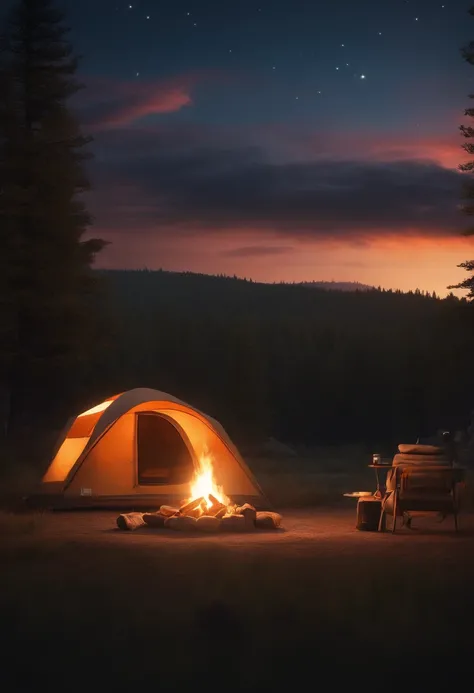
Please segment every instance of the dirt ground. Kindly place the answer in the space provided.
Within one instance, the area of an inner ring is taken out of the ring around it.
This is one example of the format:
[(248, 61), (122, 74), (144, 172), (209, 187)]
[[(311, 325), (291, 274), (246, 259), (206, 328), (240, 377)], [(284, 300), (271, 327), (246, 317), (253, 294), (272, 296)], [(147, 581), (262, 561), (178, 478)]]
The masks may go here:
[(34, 532), (0, 537), (0, 543), (14, 544), (18, 547), (33, 543), (59, 547), (63, 545), (99, 546), (156, 552), (162, 549), (179, 552), (192, 546), (197, 551), (201, 547), (206, 550), (211, 546), (226, 548), (236, 552), (243, 551), (247, 554), (299, 555), (303, 557), (321, 557), (339, 554), (349, 557), (381, 559), (385, 556), (409, 558), (416, 563), (432, 559), (458, 559), (463, 562), (474, 553), (474, 514), (461, 514), (459, 534), (455, 535), (452, 517), (448, 517), (442, 523), (432, 517), (415, 518), (412, 531), (400, 526), (396, 534), (358, 531), (355, 527), (355, 503), (348, 501), (348, 508), (283, 511), (283, 528), (275, 531), (257, 530), (251, 533), (208, 534), (184, 533), (145, 527), (131, 532), (118, 530), (116, 525), (117, 511), (78, 511), (45, 513), (37, 518), (37, 525)]
[(459, 535), (454, 534), (452, 517), (439, 524), (431, 518), (416, 519), (414, 531), (402, 529), (394, 535), (355, 530), (355, 502), (349, 499), (346, 507), (282, 512), (284, 530), (212, 535), (188, 534), (145, 528), (128, 533), (116, 529), (116, 512), (81, 511), (5, 517), (0, 539), (0, 616), (3, 632), (8, 634), (2, 650), (6, 680), (15, 682), (8, 691), (34, 690), (42, 680), (50, 692), (89, 685), (91, 681), (109, 691), (194, 689), (214, 671), (216, 679), (226, 681), (225, 691), (293, 690), (299, 685), (333, 679), (341, 688), (344, 675), (354, 684), (353, 671), (369, 673), (372, 683), (392, 678), (395, 665), (398, 679), (413, 682), (421, 676), (424, 691), (428, 680), (458, 686), (471, 671), (472, 638), (468, 637), (474, 616), (474, 515), (461, 515)]

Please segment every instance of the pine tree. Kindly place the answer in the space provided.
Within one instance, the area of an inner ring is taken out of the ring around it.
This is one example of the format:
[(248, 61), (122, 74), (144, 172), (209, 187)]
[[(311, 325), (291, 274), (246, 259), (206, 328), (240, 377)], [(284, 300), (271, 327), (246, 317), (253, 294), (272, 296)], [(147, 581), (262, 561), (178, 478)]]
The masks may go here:
[[(464, 269), (472, 275), (457, 285), (448, 286), (447, 289), (464, 289), (468, 290), (468, 298), (474, 299), (474, 267), (474, 260), (461, 263), (459, 267)], [(474, 216), (474, 180), (472, 174), (465, 183), (463, 198), (468, 202), (462, 206), (462, 211), (470, 217)], [(461, 125), (460, 130), (464, 138), (472, 141), (467, 141), (462, 145), (464, 150), (470, 155), (474, 155), (474, 144), (471, 139), (474, 139), (474, 127), (467, 125)], [(471, 41), (461, 52), (463, 57), (469, 64), (474, 65), (474, 41)], [(474, 173), (474, 160), (459, 165), (459, 171), (470, 174)], [(466, 117), (474, 118), (474, 107), (466, 109), (464, 113)], [(474, 226), (471, 225), (463, 231), (466, 236), (474, 235)], [(474, 6), (469, 11), (470, 15), (474, 16)], [(474, 99), (474, 93), (469, 95), (469, 98)]]
[(104, 245), (101, 239), (82, 240), (91, 220), (81, 195), (90, 188), (83, 164), (89, 156), (85, 148), (91, 140), (83, 135), (67, 102), (81, 87), (74, 77), (79, 62), (67, 40), (68, 29), (64, 24), (64, 17), (51, 0), (19, 0), (7, 17), (0, 45), (0, 323), (0, 383), (3, 387), (7, 418), (10, 424), (22, 418), (36, 388), (63, 381), (65, 373), (78, 370), (91, 329), (89, 310), (95, 286), (91, 268), (94, 258)]

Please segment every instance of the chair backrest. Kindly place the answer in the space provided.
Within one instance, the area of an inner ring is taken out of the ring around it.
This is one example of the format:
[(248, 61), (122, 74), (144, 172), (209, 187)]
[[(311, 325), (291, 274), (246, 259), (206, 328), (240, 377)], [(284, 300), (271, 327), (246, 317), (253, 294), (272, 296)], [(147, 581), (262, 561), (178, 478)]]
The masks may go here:
[(431, 496), (448, 496), (452, 494), (455, 483), (455, 470), (451, 467), (442, 467), (438, 466), (428, 467), (415, 466), (407, 465), (399, 469), (399, 479), (400, 499), (406, 494), (419, 496), (425, 498)]

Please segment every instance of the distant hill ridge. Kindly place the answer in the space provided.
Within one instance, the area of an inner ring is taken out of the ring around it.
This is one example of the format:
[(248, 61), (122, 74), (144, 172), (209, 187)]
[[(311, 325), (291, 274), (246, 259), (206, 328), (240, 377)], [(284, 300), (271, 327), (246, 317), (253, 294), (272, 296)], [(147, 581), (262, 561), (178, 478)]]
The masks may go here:
[(309, 282), (299, 282), (298, 285), (313, 288), (342, 291), (366, 291), (375, 290), (374, 286), (369, 285), (358, 282), (349, 282), (327, 281), (313, 281)]
[[(210, 291), (214, 301), (216, 288), (223, 292), (222, 297), (230, 293), (244, 295), (250, 292), (255, 296), (299, 296), (300, 300), (307, 294), (315, 297), (318, 293), (321, 299), (325, 293), (328, 300), (328, 294), (350, 294), (415, 296), (426, 298), (440, 299), (434, 292), (429, 292), (418, 289), (407, 291), (395, 289), (385, 289), (357, 282), (319, 281), (297, 282), (267, 282), (257, 281), (250, 278), (220, 274), (209, 274), (186, 271), (171, 271), (160, 269), (112, 269), (98, 268), (94, 271), (101, 275), (109, 277), (113, 283), (127, 284), (129, 290), (151, 290), (172, 291), (184, 295), (187, 291), (203, 293)], [(460, 300), (451, 294), (445, 297), (449, 300)]]
[(366, 291), (375, 290), (376, 287), (355, 281), (342, 282), (336, 281), (318, 281), (296, 282), (263, 282), (233, 275), (217, 274), (209, 274), (187, 271), (171, 271), (160, 269), (153, 270), (146, 268), (138, 269), (96, 270), (100, 272), (111, 275), (118, 274), (131, 276), (143, 274), (167, 276), (178, 279), (180, 277), (192, 278), (206, 280), (229, 280), (268, 286), (276, 285), (283, 286), (304, 287), (318, 289), (352, 292), (357, 291)]

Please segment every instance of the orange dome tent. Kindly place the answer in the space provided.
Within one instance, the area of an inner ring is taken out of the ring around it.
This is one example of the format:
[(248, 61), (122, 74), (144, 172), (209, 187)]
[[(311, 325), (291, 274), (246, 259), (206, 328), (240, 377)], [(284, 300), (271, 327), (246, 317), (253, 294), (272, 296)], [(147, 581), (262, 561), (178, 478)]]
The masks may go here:
[(235, 503), (248, 501), (261, 508), (269, 505), (257, 482), (223, 428), (217, 421), (169, 394), (148, 388), (138, 388), (110, 398), (72, 419), (58, 444), (57, 451), (42, 480), (36, 499), (42, 499), (42, 503), (55, 507), (103, 506), (126, 508), (157, 507), (164, 503), (180, 502), (189, 496), (190, 485), (202, 454), (211, 457), (216, 482)]

